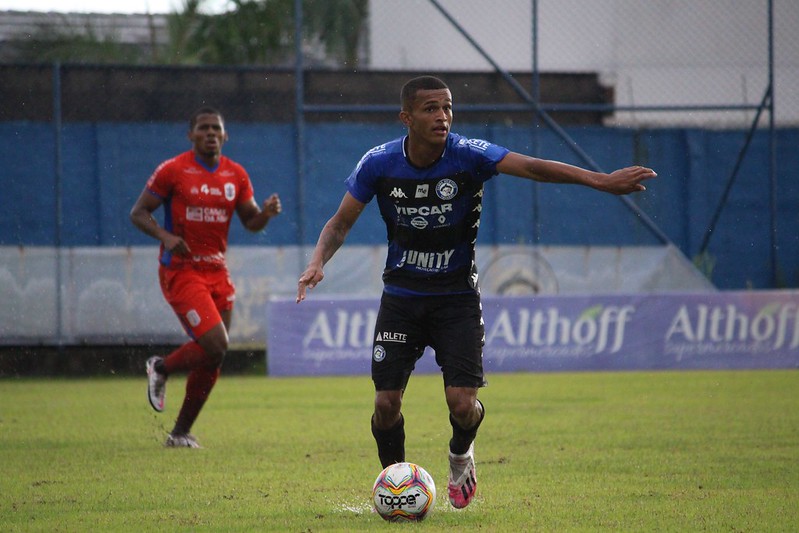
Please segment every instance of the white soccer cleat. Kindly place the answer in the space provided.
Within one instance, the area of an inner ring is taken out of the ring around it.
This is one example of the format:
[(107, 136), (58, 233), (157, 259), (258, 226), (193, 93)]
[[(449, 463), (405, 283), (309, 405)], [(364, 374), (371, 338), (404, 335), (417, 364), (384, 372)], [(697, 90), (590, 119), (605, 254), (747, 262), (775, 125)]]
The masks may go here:
[(470, 504), (476, 492), (477, 481), (476, 474), (476, 469), (474, 459), (474, 443), (472, 443), (466, 453), (461, 455), (456, 455), (450, 452), (449, 456), (450, 468), (448, 483), (448, 487), (449, 499), (452, 506), (459, 509), (464, 508)]
[(170, 433), (164, 445), (166, 447), (174, 447), (179, 448), (183, 447), (190, 448), (201, 448), (201, 447), (194, 436), (190, 434), (174, 434)]
[(161, 374), (155, 370), (155, 364), (164, 358), (157, 356), (153, 356), (148, 359), (146, 363), (146, 368), (148, 379), (148, 401), (156, 412), (163, 412), (165, 405), (165, 387), (167, 379), (166, 375)]

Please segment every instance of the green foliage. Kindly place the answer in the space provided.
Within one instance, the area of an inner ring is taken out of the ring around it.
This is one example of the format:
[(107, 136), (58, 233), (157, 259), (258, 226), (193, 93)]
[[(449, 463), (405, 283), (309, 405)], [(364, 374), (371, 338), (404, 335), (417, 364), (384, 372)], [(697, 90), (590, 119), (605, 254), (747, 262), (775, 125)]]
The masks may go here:
[[(450, 434), (440, 376), (413, 376), (405, 400), (408, 459), (424, 466), (438, 483), (438, 497), (432, 515), (413, 530), (554, 531), (790, 531), (799, 523), (799, 463), (796, 458), (799, 421), (799, 374), (794, 371), (542, 374), (501, 374), (489, 376), (490, 385), (480, 392), (488, 413), (475, 445), (479, 483), (477, 500), (467, 509), (455, 512), (446, 502), (447, 444)], [(169, 382), (166, 413), (156, 414), (147, 405), (144, 377), (85, 380), (0, 380), (0, 531), (361, 531), (394, 528), (369, 511), (370, 486), (380, 469), (369, 427), (373, 393), (369, 377), (303, 378), (223, 377), (193, 430), (204, 449), (165, 449), (161, 445), (178, 409), (185, 382), (176, 377)]]
[(78, 27), (71, 24), (65, 16), (56, 14), (52, 22), (44, 23), (25, 41), (8, 43), (14, 47), (20, 61), (41, 62), (52, 62), (56, 61), (88, 64), (101, 63), (116, 63), (139, 64), (145, 61), (145, 50), (140, 47), (121, 43), (115, 35), (102, 36), (91, 23)]
[[(16, 45), (22, 61), (55, 61), (88, 63), (250, 65), (290, 65), (295, 56), (294, 33), (294, 0), (230, 0), (230, 10), (220, 14), (206, 14), (203, 10), (203, 0), (184, 0), (181, 9), (167, 16), (167, 43), (156, 44), (156, 29), (151, 28), (151, 42), (141, 46), (123, 44), (115, 37), (100, 37), (93, 27), (73, 27), (64, 17), (44, 25), (24, 42)], [(304, 0), (303, 47), (315, 62), (330, 66), (357, 66), (360, 43), (365, 31), (368, 0)]]

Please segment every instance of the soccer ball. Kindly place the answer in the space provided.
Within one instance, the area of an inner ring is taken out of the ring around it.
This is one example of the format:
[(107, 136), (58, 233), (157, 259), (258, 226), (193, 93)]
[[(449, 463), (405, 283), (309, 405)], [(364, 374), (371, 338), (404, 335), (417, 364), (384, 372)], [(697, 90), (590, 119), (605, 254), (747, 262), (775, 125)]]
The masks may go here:
[(373, 486), (372, 494), (373, 504), (376, 511), (383, 519), (393, 522), (402, 521), (420, 521), (424, 519), (434, 506), (436, 491), (433, 479), (428, 472), (421, 467), (413, 463), (404, 462), (391, 465), (384, 469), (377, 477)]

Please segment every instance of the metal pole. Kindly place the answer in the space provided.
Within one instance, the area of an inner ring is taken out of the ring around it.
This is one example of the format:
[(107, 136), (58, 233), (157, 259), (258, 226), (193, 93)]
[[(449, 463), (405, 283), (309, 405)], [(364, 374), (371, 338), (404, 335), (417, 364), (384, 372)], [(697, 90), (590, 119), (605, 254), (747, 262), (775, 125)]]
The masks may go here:
[[(306, 210), (306, 184), (305, 151), (305, 127), (304, 78), (304, 64), (302, 44), (302, 29), (303, 15), (302, 0), (295, 0), (294, 4), (295, 20), (295, 97), (296, 101), (295, 108), (295, 123), (296, 133), (295, 142), (297, 173), (297, 214), (298, 220), (297, 237), (301, 250), (306, 244), (305, 240)], [(304, 258), (300, 256), (300, 262), (304, 263)], [(305, 265), (300, 264), (300, 272)]]
[[(539, 105), (541, 100), (540, 93), (540, 76), (538, 60), (538, 0), (532, 0), (531, 4), (532, 12), (531, 28), (532, 54), (532, 96), (534, 101)], [(533, 240), (536, 245), (540, 244), (541, 239), (540, 230), (540, 183), (536, 181), (533, 184)], [(540, 146), (540, 119), (538, 113), (534, 113), (533, 125), (533, 154), (538, 157), (541, 151)]]
[(53, 79), (52, 83), (53, 97), (53, 122), (54, 144), (54, 167), (55, 219), (54, 236), (55, 258), (55, 295), (56, 317), (56, 342), (60, 349), (63, 345), (63, 320), (64, 314), (62, 310), (63, 304), (62, 286), (63, 282), (62, 267), (62, 239), (63, 217), (62, 178), (62, 147), (61, 66), (57, 60), (53, 65)]
[(769, 145), (770, 151), (769, 170), (770, 192), (770, 208), (771, 212), (770, 223), (770, 259), (772, 287), (776, 288), (778, 281), (778, 258), (777, 225), (776, 221), (778, 208), (777, 195), (777, 183), (776, 174), (777, 162), (775, 116), (774, 56), (774, 0), (768, 0), (768, 32), (769, 36), (768, 55), (768, 71), (769, 79), (768, 84), (770, 93), (769, 104)]

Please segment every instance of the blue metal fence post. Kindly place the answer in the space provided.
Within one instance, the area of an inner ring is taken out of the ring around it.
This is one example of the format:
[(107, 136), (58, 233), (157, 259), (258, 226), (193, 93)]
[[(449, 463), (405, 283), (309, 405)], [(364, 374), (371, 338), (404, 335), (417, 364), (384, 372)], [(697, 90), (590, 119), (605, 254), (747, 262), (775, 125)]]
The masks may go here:
[(768, 0), (768, 84), (770, 95), (768, 106), (769, 112), (769, 147), (770, 151), (769, 166), (770, 196), (770, 209), (771, 213), (770, 220), (770, 260), (772, 287), (776, 289), (778, 281), (778, 259), (777, 226), (776, 222), (778, 210), (777, 201), (777, 190), (776, 173), (777, 163), (775, 117), (774, 53), (774, 0)]
[[(298, 225), (297, 236), (300, 247), (304, 247), (306, 243), (305, 237), (306, 223), (305, 208), (306, 193), (305, 136), (305, 126), (304, 77), (304, 65), (302, 45), (302, 31), (303, 15), (302, 0), (295, 0), (294, 4), (295, 18), (295, 100), (295, 122), (296, 134), (295, 141), (297, 164), (297, 209)], [(300, 264), (300, 272), (305, 265)], [(300, 257), (301, 263), (304, 258)]]
[(55, 283), (56, 327), (56, 342), (60, 348), (64, 343), (63, 334), (63, 314), (62, 309), (63, 305), (62, 284), (62, 238), (63, 216), (62, 177), (62, 122), (61, 93), (61, 65), (57, 60), (53, 65), (53, 78), (52, 82), (53, 100), (54, 163), (55, 214), (54, 229), (55, 269), (56, 270)]

